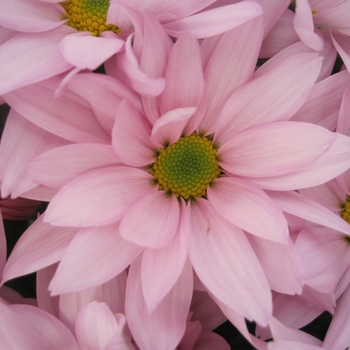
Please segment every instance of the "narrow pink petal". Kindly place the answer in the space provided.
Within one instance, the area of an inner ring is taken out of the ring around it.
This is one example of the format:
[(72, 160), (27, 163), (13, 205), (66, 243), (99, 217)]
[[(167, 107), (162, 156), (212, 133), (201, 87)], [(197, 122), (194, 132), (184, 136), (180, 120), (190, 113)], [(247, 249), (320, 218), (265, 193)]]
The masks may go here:
[(305, 102), (297, 112), (292, 116), (291, 120), (308, 122), (320, 125), (326, 127), (330, 130), (334, 130), (335, 129), (339, 113), (339, 110), (342, 99), (344, 88), (350, 83), (350, 77), (348, 71), (341, 71), (321, 81), (314, 86)]
[(74, 29), (67, 26), (62, 26), (52, 30), (34, 34), (28, 33), (21, 33), (4, 43), (0, 48), (0, 58), (2, 65), (0, 80), (0, 95), (4, 94), (8, 92), (26, 85), (41, 81), (69, 70), (72, 66), (64, 58), (59, 51), (58, 46), (61, 40), (67, 35), (72, 33)]
[(320, 350), (324, 349), (323, 347), (315, 345), (308, 344), (301, 342), (297, 341), (281, 340), (275, 340), (273, 341), (268, 343), (268, 350), (294, 349), (303, 350)]
[(180, 341), (185, 331), (188, 312), (192, 295), (193, 287), (192, 269), (189, 263), (186, 263), (182, 273), (180, 277), (172, 289), (160, 303), (152, 313), (148, 312), (147, 306), (143, 296), (141, 282), (141, 258), (139, 258), (130, 267), (128, 278), (126, 296), (126, 315), (130, 329), (139, 348), (147, 350), (153, 350), (174, 349)]
[[(206, 86), (207, 106), (206, 112), (200, 125), (200, 129), (205, 131), (209, 134), (216, 130), (216, 123), (224, 105), (228, 99), (236, 89), (252, 77), (255, 67), (262, 41), (263, 27), (263, 18), (260, 16), (255, 19), (247, 22), (240, 26), (224, 34), (218, 43), (216, 43), (216, 38), (205, 39), (205, 41), (215, 41), (216, 46), (209, 59), (204, 72)], [(247, 45), (248, 40), (250, 44)]]
[(54, 4), (47, 4), (40, 1), (35, 1), (15, 0), (11, 1), (1, 0), (0, 3), (2, 10), (0, 14), (0, 26), (6, 27), (16, 31), (27, 32), (37, 32), (46, 31), (57, 27), (64, 23), (65, 20), (62, 20), (63, 8)]
[(267, 37), (266, 36), (274, 26), (277, 21), (283, 14), (287, 9), (290, 4), (289, 0), (258, 0), (257, 2), (259, 3), (262, 8), (264, 15), (263, 14), (264, 20), (264, 37)]
[[(286, 192), (268, 192), (269, 195), (283, 211), (326, 227), (342, 232), (346, 234), (350, 234), (350, 225), (341, 218), (340, 216), (326, 208), (322, 205), (296, 192), (292, 191)], [(340, 211), (339, 207), (338, 211)]]
[(186, 108), (178, 108), (174, 110), (169, 111), (162, 115), (154, 124), (152, 131), (151, 140), (154, 144), (160, 148), (162, 148), (166, 145), (172, 144), (176, 142), (180, 137), (183, 133), (186, 125), (197, 109), (194, 107), (188, 107)]
[(67, 36), (60, 42), (59, 48), (65, 59), (72, 65), (81, 69), (88, 69), (93, 70), (97, 68), (109, 58), (121, 50), (124, 45), (124, 41), (120, 39), (116, 35), (111, 38), (97, 37), (93, 36), (89, 33), (85, 32), (79, 32)]
[(294, 295), (302, 293), (302, 283), (296, 276), (294, 270), (294, 245), (289, 238), (288, 244), (282, 244), (265, 240), (258, 237), (248, 236), (249, 241), (253, 248), (265, 273), (266, 276), (272, 290), (282, 293)]
[(4, 270), (2, 283), (19, 276), (31, 273), (50, 265), (60, 260), (77, 232), (76, 228), (55, 227), (43, 222), (43, 215), (34, 222), (20, 238), (12, 252), (8, 260)]
[[(226, 104), (220, 116), (219, 127), (216, 137), (222, 143), (231, 138), (233, 134), (236, 134), (253, 126), (265, 123), (288, 120), (303, 104), (315, 83), (320, 71), (321, 65), (321, 60), (316, 54), (306, 53), (292, 56), (286, 59), (281, 61), (278, 65), (261, 76), (244, 85), (233, 94)], [(274, 86), (274, 88), (267, 88), (269, 86)]]
[(334, 292), (337, 284), (344, 273), (350, 267), (350, 256), (348, 253), (348, 244), (343, 240), (344, 234), (321, 227), (302, 230), (298, 236), (295, 247), (295, 267), (297, 275), (302, 281), (319, 291), (325, 293), (330, 293)]
[(7, 256), (6, 239), (4, 227), (2, 219), (1, 211), (0, 213), (0, 217), (1, 221), (0, 226), (0, 266), (1, 276), (5, 265)]
[(336, 134), (336, 139), (322, 155), (301, 170), (280, 176), (255, 178), (251, 178), (250, 180), (258, 184), (263, 188), (273, 190), (292, 190), (305, 188), (320, 185), (338, 176), (350, 168), (350, 138), (340, 134)]
[(285, 174), (301, 169), (315, 160), (323, 153), (336, 138), (334, 134), (323, 128), (308, 123), (294, 122), (278, 122), (263, 125), (247, 130), (237, 135), (223, 144), (218, 151), (218, 155), (221, 159), (220, 164), (224, 169), (230, 172), (241, 176), (260, 177), (267, 177)]
[(308, 0), (298, 0), (296, 4), (295, 14), (294, 19), (294, 28), (300, 38), (305, 44), (311, 48), (316, 51), (323, 51), (323, 37), (316, 32), (314, 32), (314, 24), (312, 16), (312, 12)]
[(350, 312), (349, 308), (350, 304), (350, 286), (345, 291), (338, 303), (337, 307), (332, 320), (330, 324), (323, 344), (323, 348), (330, 349), (340, 349), (348, 347), (350, 343), (350, 335), (348, 331), (350, 324), (350, 317), (349, 319)]
[(279, 340), (296, 341), (307, 344), (318, 346), (320, 347), (322, 345), (322, 341), (316, 338), (305, 332), (289, 327), (287, 327), (282, 323), (276, 319), (277, 318), (272, 317), (269, 324), (274, 340)]
[[(168, 36), (163, 27), (155, 18), (148, 13), (144, 13), (144, 34), (140, 65), (141, 69), (149, 76), (153, 78), (158, 78), (163, 77), (164, 72), (168, 62), (170, 52), (174, 44), (170, 37)], [(159, 116), (158, 99), (151, 97), (143, 96), (143, 105), (148, 118), (152, 124), (156, 121)], [(143, 6), (143, 2), (140, 6)]]
[(235, 4), (220, 7), (199, 13), (173, 22), (167, 23), (164, 26), (167, 32), (170, 36), (179, 37), (183, 32), (188, 32), (194, 35), (197, 39), (204, 38), (220, 34), (234, 28), (239, 26), (247, 21), (261, 15), (262, 13), (260, 6), (253, 1), (242, 1)]
[(82, 308), (90, 302), (97, 301), (106, 303), (113, 313), (125, 312), (124, 311), (126, 284), (127, 275), (125, 271), (113, 278), (113, 279), (103, 284), (96, 287), (79, 292), (67, 293), (60, 295), (59, 299), (59, 317), (72, 332), (74, 334), (75, 325), (77, 316)]
[(144, 72), (140, 68), (139, 63), (132, 48), (132, 40), (133, 36), (131, 34), (127, 40), (125, 44), (125, 51), (118, 54), (118, 66), (123, 72), (127, 77), (129, 81), (129, 85), (137, 92), (144, 96), (152, 97), (157, 96), (163, 91), (165, 86), (165, 82), (163, 78), (159, 77), (155, 78), (150, 77)]
[(172, 242), (163, 248), (159, 249), (153, 249), (149, 248), (144, 250), (142, 257), (141, 276), (143, 293), (149, 312), (151, 313), (163, 299), (175, 284), (183, 269), (187, 258), (188, 248), (188, 243), (190, 231), (189, 222), (189, 214), (185, 204), (183, 201), (181, 208), (181, 212), (179, 226)]
[(200, 335), (196, 342), (194, 348), (193, 346), (193, 350), (210, 350), (216, 348), (214, 349), (221, 350), (230, 350), (231, 348), (224, 338), (213, 332), (209, 332), (205, 331), (200, 333)]
[[(193, 132), (196, 128), (203, 115), (203, 102), (205, 88), (201, 60), (201, 55), (198, 42), (191, 34), (183, 34), (176, 42), (170, 54), (168, 63), (165, 74), (166, 84), (165, 88), (159, 99), (161, 115), (172, 110), (183, 107), (198, 107), (197, 112), (194, 117), (193, 115), (189, 133)], [(181, 70), (177, 69), (181, 66)]]
[(343, 93), (342, 103), (341, 104), (338, 121), (337, 126), (337, 132), (345, 135), (350, 136), (350, 120), (349, 116), (350, 104), (350, 91), (349, 89), (345, 89)]
[(36, 307), (29, 305), (6, 305), (1, 299), (0, 304), (0, 312), (2, 316), (0, 320), (0, 331), (1, 347), (9, 349), (46, 349), (59, 350), (63, 349), (72, 350), (78, 350), (79, 348), (72, 334), (58, 319), (46, 312)]
[(37, 271), (36, 288), (36, 293), (38, 306), (39, 308), (48, 312), (57, 318), (59, 318), (59, 296), (51, 296), (50, 292), (48, 287), (49, 287), (50, 282), (54, 276), (58, 265), (58, 263), (53, 264)]
[(332, 41), (334, 45), (342, 59), (349, 72), (350, 70), (350, 38), (342, 33), (335, 30), (331, 30), (331, 35)]
[(12, 30), (4, 27), (0, 27), (0, 45), (3, 45), (4, 43), (18, 34), (18, 32)]
[(151, 248), (162, 248), (169, 244), (173, 239), (178, 227), (179, 221), (179, 214), (180, 210), (178, 201), (175, 195), (168, 196), (164, 191), (154, 191), (137, 200), (134, 204), (129, 207), (125, 213), (120, 226), (120, 232), (122, 237), (127, 240), (138, 245)]
[(66, 144), (66, 141), (39, 128), (24, 118), (18, 113), (11, 108), (2, 137), (0, 149), (0, 161), (2, 165), (1, 170), (1, 193), (3, 197), (8, 197), (11, 193), (13, 197), (18, 196), (39, 185), (26, 171), (26, 166), (28, 162), (40, 153)]
[(54, 97), (54, 92), (62, 80), (58, 78), (52, 78), (45, 81), (26, 87), (14, 91), (3, 96), (6, 101), (14, 109), (26, 118), (43, 129), (59, 136), (73, 142), (92, 143), (110, 143), (110, 138), (97, 120), (88, 103), (77, 95), (71, 92), (59, 97)]
[[(140, 111), (142, 111), (141, 101), (137, 95), (127, 87), (117, 80), (105, 75), (87, 73), (89, 74), (79, 74), (75, 76), (69, 81), (67, 85), (69, 89), (89, 102), (98, 120), (110, 136), (112, 132), (116, 114), (119, 106), (123, 99), (127, 99), (129, 101)], [(103, 95), (103, 99), (99, 98)]]
[[(268, 318), (272, 311), (272, 304), (270, 290), (268, 283), (256, 256), (243, 232), (238, 228), (231, 224), (214, 212), (210, 204), (205, 200), (198, 200), (192, 208), (193, 231), (190, 240), (189, 256), (195, 271), (203, 283), (214, 296), (249, 319), (253, 319), (260, 324), (267, 324)], [(246, 302), (249, 297), (250, 303)], [(256, 287), (251, 288), (252, 284)]]
[[(300, 41), (300, 40), (294, 29), (293, 22), (294, 16), (294, 12), (288, 9), (286, 9), (284, 13), (279, 17), (277, 21), (265, 37), (263, 41), (259, 56), (261, 58), (268, 58), (272, 57), (289, 46)], [(271, 1), (266, 1), (267, 5)], [(264, 16), (265, 19), (265, 13)]]
[(121, 164), (111, 146), (100, 144), (74, 144), (56, 148), (50, 151), (44, 153), (35, 158), (28, 164), (27, 169), (28, 173), (38, 182), (46, 186), (56, 188), (60, 188), (76, 177), (92, 169)]
[(171, 0), (167, 0), (146, 2), (141, 0), (118, 0), (118, 3), (129, 6), (139, 11), (146, 10), (151, 13), (158, 17), (161, 22), (166, 22), (173, 18), (181, 18), (186, 17), (201, 10), (214, 2), (214, 0), (194, 0), (190, 1), (184, 0), (179, 0), (175, 2)]
[(289, 233), (286, 219), (281, 211), (265, 192), (250, 183), (240, 179), (231, 177), (226, 177), (215, 180), (207, 189), (208, 199), (217, 212), (227, 220), (237, 226), (253, 234), (263, 238), (282, 243), (286, 243), (288, 238)]
[(39, 186), (36, 187), (32, 189), (21, 194), (22, 197), (35, 200), (48, 202), (52, 200), (52, 199), (56, 194), (58, 192), (57, 189), (54, 189), (39, 185)]
[(76, 335), (78, 343), (81, 349), (87, 350), (88, 349), (104, 349), (108, 344), (116, 333), (118, 333), (118, 324), (113, 314), (106, 304), (93, 301), (82, 308), (76, 320)]
[(203, 330), (206, 330), (210, 331), (216, 328), (227, 320), (226, 316), (224, 315), (219, 307), (208, 294), (207, 292), (201, 292), (194, 290), (190, 309), (193, 314), (192, 319), (201, 321), (200, 322)]
[(143, 166), (151, 164), (155, 161), (154, 147), (150, 141), (151, 131), (150, 127), (147, 121), (131, 103), (126, 100), (120, 104), (116, 114), (114, 126), (112, 132), (112, 144), (114, 149), (121, 161), (128, 165), (135, 166)]
[(45, 221), (49, 222), (54, 225), (58, 225), (82, 227), (105, 225), (120, 220), (127, 207), (140, 197), (152, 191), (155, 187), (151, 184), (152, 176), (144, 171), (134, 168), (114, 166), (114, 167), (101, 168), (90, 171), (77, 177), (62, 188), (50, 203), (45, 215)]
[[(350, 5), (348, 1), (333, 1), (330, 3), (321, 1), (317, 4), (317, 8), (320, 12), (314, 15), (314, 21), (318, 27), (333, 27), (338, 30), (338, 29), (347, 35), (350, 35), (349, 22), (348, 20), (350, 15)], [(322, 5), (325, 6), (322, 10)]]
[[(119, 224), (112, 224), (106, 226), (81, 229), (76, 235), (69, 246), (59, 265), (56, 273), (50, 285), (50, 289), (54, 295), (70, 292), (78, 292), (90, 288), (95, 287), (110, 280), (122, 272), (141, 252), (142, 248), (126, 241), (119, 236)], [(91, 274), (95, 270), (99, 273)]]

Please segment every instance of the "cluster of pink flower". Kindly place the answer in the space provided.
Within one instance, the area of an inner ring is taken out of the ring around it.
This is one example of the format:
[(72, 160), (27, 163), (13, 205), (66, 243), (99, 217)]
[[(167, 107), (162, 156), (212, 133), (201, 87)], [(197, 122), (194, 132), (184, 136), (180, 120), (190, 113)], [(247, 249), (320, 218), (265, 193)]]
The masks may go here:
[[(3, 198), (20, 198), (17, 206), (8, 199), (2, 201), (3, 216), (22, 218), (24, 206), (32, 216), (40, 202), (49, 202), (46, 210), (27, 228), (6, 260), (6, 240), (4, 230), (0, 230), (0, 269), (3, 278), (0, 293), (0, 347), (15, 349), (230, 349), (228, 343), (212, 330), (228, 319), (256, 349), (345, 349), (350, 343), (350, 0), (153, 0), (0, 0), (0, 103), (11, 106), (0, 144), (0, 188)], [(36, 271), (36, 299), (26, 299), (3, 283)], [(299, 330), (326, 310), (333, 318), (323, 341)], [(255, 334), (248, 331), (246, 320), (255, 322)]]

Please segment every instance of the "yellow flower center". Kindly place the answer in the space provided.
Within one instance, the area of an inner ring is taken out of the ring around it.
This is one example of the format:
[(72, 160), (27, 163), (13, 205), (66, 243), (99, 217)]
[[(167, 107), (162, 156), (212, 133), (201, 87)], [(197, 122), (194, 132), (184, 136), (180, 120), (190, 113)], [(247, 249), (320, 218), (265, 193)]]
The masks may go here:
[(90, 31), (93, 35), (98, 36), (104, 31), (111, 31), (117, 34), (120, 34), (120, 29), (116, 26), (112, 24), (106, 24), (107, 13), (109, 6), (109, 0), (69, 0), (61, 3), (66, 12), (64, 18), (68, 18), (67, 24), (72, 27), (79, 31)]
[(342, 219), (346, 221), (346, 222), (350, 224), (350, 196), (348, 195), (346, 195), (346, 199), (345, 203), (342, 203), (340, 204), (341, 210), (339, 213)]
[(206, 196), (206, 192), (208, 185), (220, 175), (221, 171), (216, 158), (217, 151), (213, 146), (212, 141), (206, 137), (202, 137), (194, 133), (189, 136), (180, 138), (176, 143), (166, 148), (159, 150), (159, 154), (156, 161), (151, 166), (150, 174), (152, 174), (159, 185), (159, 189), (172, 193), (187, 200), (191, 198)]

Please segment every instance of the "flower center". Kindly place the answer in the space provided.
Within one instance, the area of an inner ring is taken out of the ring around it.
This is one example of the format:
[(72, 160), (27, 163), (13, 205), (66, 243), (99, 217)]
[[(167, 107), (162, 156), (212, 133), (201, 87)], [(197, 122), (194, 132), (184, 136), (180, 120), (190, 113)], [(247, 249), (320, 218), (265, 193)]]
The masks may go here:
[(159, 154), (156, 161), (152, 165), (150, 172), (159, 184), (159, 189), (172, 193), (179, 197), (186, 199), (197, 197), (202, 197), (206, 195), (207, 186), (220, 175), (221, 171), (216, 158), (217, 150), (213, 148), (212, 141), (205, 137), (198, 136), (195, 132), (189, 136), (180, 138), (176, 143), (166, 148), (159, 150)]
[(69, 0), (61, 3), (66, 12), (64, 17), (68, 19), (67, 24), (72, 27), (79, 31), (90, 31), (93, 35), (98, 36), (104, 31), (111, 31), (117, 34), (120, 34), (120, 29), (116, 26), (112, 24), (106, 24), (106, 18), (109, 5), (109, 0)]
[(348, 195), (346, 195), (346, 199), (345, 203), (341, 203), (340, 205), (342, 210), (339, 213), (342, 219), (346, 221), (346, 222), (350, 224), (350, 196)]

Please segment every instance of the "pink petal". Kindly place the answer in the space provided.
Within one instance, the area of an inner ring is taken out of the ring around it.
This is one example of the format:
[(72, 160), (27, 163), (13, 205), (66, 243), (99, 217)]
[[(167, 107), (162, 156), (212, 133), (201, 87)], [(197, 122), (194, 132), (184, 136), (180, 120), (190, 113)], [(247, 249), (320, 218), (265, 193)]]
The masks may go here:
[(349, 72), (350, 70), (350, 38), (342, 33), (335, 30), (331, 30), (331, 35), (332, 41), (334, 45), (348, 70)]
[[(267, 280), (248, 241), (241, 230), (215, 213), (209, 203), (205, 200), (198, 199), (196, 203), (192, 208), (193, 231), (190, 240), (189, 256), (195, 271), (203, 283), (214, 296), (249, 319), (253, 319), (260, 324), (267, 324), (268, 318), (272, 311), (271, 295)], [(251, 288), (252, 284), (256, 287)], [(249, 303), (246, 302), (249, 297)]]
[[(164, 72), (167, 65), (170, 52), (174, 44), (170, 37), (168, 36), (163, 27), (155, 18), (148, 13), (144, 13), (144, 34), (142, 51), (141, 56), (140, 68), (149, 76), (153, 78), (158, 78), (163, 77)], [(142, 96), (144, 109), (148, 118), (152, 124), (156, 121), (159, 116), (158, 99), (151, 97)], [(144, 4), (143, 2), (140, 6)]]
[(51, 280), (54, 276), (58, 265), (58, 263), (53, 264), (37, 271), (36, 287), (36, 291), (38, 306), (39, 308), (48, 312), (57, 318), (59, 318), (59, 296), (51, 296), (48, 288)]
[(178, 108), (165, 113), (155, 122), (152, 131), (151, 140), (157, 147), (162, 148), (166, 145), (172, 144), (176, 142), (180, 137), (183, 133), (186, 125), (197, 109), (194, 107), (188, 107), (186, 108)]
[[(176, 42), (170, 54), (169, 59), (165, 74), (166, 84), (165, 88), (159, 99), (161, 115), (172, 110), (183, 107), (197, 107), (197, 113), (192, 118), (189, 133), (193, 132), (196, 128), (203, 115), (203, 100), (205, 87), (203, 73), (201, 65), (201, 55), (199, 45), (196, 39), (191, 34), (183, 34)], [(181, 66), (181, 70), (177, 69)]]
[[(268, 58), (272, 57), (289, 46), (295, 43), (300, 41), (300, 40), (294, 29), (293, 25), (294, 13), (287, 8), (284, 13), (279, 17), (277, 21), (265, 37), (263, 41), (259, 56), (261, 58)], [(266, 1), (267, 5), (271, 1)], [(265, 19), (265, 13), (264, 16)]]
[(288, 349), (309, 350), (321, 350), (324, 348), (316, 345), (307, 344), (297, 341), (281, 340), (277, 340), (268, 343), (268, 350), (279, 350), (284, 349), (288, 350)]
[(22, 197), (35, 200), (50, 202), (52, 199), (56, 194), (58, 192), (57, 189), (54, 189), (39, 185), (33, 189), (25, 192), (21, 195)]
[(123, 238), (138, 245), (151, 248), (162, 248), (169, 244), (173, 239), (178, 227), (179, 221), (179, 204), (175, 195), (168, 196), (164, 191), (153, 191), (138, 200), (127, 209), (121, 222), (120, 229), (120, 233)]
[(11, 0), (13, 1), (0, 0), (0, 6), (2, 9), (0, 16), (0, 26), (6, 27), (16, 31), (27, 32), (37, 32), (46, 31), (57, 27), (64, 23), (62, 19), (63, 8), (57, 5), (51, 5), (38, 1), (34, 2), (30, 2), (23, 0)]
[(107, 304), (113, 313), (124, 312), (126, 284), (127, 276), (125, 270), (123, 272), (108, 282), (93, 288), (76, 293), (65, 293), (60, 296), (59, 309), (59, 317), (72, 332), (74, 335), (74, 330), (77, 316), (82, 308), (89, 303), (95, 301), (103, 302)]
[(79, 350), (78, 346), (71, 332), (57, 319), (48, 313), (36, 307), (28, 305), (6, 305), (1, 299), (0, 304), (0, 312), (2, 316), (0, 319), (0, 340), (2, 348), (13, 349), (56, 349)]
[(259, 184), (262, 188), (281, 191), (282, 190), (292, 190), (315, 186), (322, 184), (338, 176), (350, 168), (350, 139), (340, 134), (336, 134), (336, 139), (324, 153), (306, 167), (298, 171), (293, 172), (289, 174), (267, 178), (251, 178), (250, 180), (255, 183)]
[(43, 129), (73, 142), (92, 143), (110, 143), (110, 137), (105, 131), (96, 119), (94, 114), (87, 102), (72, 92), (68, 94), (58, 97), (54, 97), (54, 92), (61, 80), (58, 78), (51, 78), (51, 79), (26, 87), (14, 91), (3, 96), (7, 103), (26, 118)]
[(119, 157), (125, 164), (133, 166), (143, 166), (151, 164), (155, 161), (154, 147), (151, 143), (149, 139), (151, 135), (151, 130), (146, 120), (134, 106), (129, 102), (125, 100), (120, 104), (116, 114), (115, 123), (112, 132), (112, 143), (115, 151)]
[[(209, 134), (215, 131), (215, 127), (217, 122), (217, 117), (221, 112), (224, 105), (228, 99), (236, 89), (252, 77), (256, 64), (262, 40), (263, 28), (263, 18), (258, 16), (255, 20), (249, 21), (238, 27), (224, 34), (218, 43), (216, 43), (216, 38), (205, 39), (205, 41), (215, 41), (216, 45), (215, 49), (211, 55), (204, 72), (205, 77), (207, 101), (207, 108), (201, 124), (200, 129), (205, 131)], [(249, 45), (246, 44), (249, 40)]]
[[(303, 104), (315, 83), (321, 68), (321, 59), (315, 54), (306, 53), (293, 56), (281, 61), (278, 65), (261, 76), (244, 85), (233, 94), (226, 104), (220, 116), (219, 125), (219, 129), (215, 136), (221, 143), (232, 138), (232, 136), (253, 126), (265, 123), (288, 120)], [(274, 88), (266, 88), (269, 86), (274, 86)]]
[(77, 232), (76, 228), (55, 227), (43, 222), (43, 216), (41, 216), (28, 228), (18, 241), (10, 256), (4, 269), (2, 283), (19, 276), (31, 273), (50, 265), (60, 260)]
[(350, 256), (348, 253), (348, 244), (343, 240), (344, 234), (321, 227), (302, 230), (298, 236), (295, 248), (295, 267), (297, 275), (301, 280), (317, 290), (324, 293), (334, 293), (337, 284), (344, 273), (350, 267)]
[[(69, 81), (67, 85), (69, 89), (89, 102), (98, 120), (110, 136), (112, 132), (116, 114), (119, 106), (123, 99), (127, 99), (140, 111), (142, 111), (141, 101), (136, 94), (117, 80), (105, 75), (87, 73), (89, 74), (79, 74), (75, 76)], [(91, 85), (93, 85), (93, 90), (92, 92)], [(103, 95), (103, 99), (99, 98)]]
[(289, 233), (286, 220), (282, 212), (271, 199), (267, 196), (265, 192), (254, 186), (250, 183), (240, 179), (231, 177), (224, 177), (216, 180), (209, 186), (207, 192), (209, 201), (218, 213), (231, 223), (255, 235), (271, 240), (282, 243), (286, 243), (288, 238)]
[(28, 164), (27, 169), (29, 173), (35, 180), (44, 185), (49, 187), (60, 188), (76, 177), (92, 169), (115, 165), (121, 165), (116, 155), (111, 146), (100, 144), (74, 144), (56, 148), (50, 151), (44, 153), (35, 158)]
[(218, 151), (218, 155), (221, 159), (220, 164), (224, 169), (230, 172), (241, 176), (260, 177), (267, 177), (285, 174), (301, 169), (315, 160), (324, 152), (335, 139), (335, 136), (326, 129), (308, 123), (290, 122), (278, 122), (263, 125), (247, 130), (237, 135), (223, 144)]
[(172, 242), (163, 248), (159, 249), (153, 249), (149, 248), (144, 250), (142, 257), (141, 276), (143, 293), (149, 312), (151, 313), (163, 299), (175, 284), (179, 277), (184, 267), (187, 258), (188, 248), (188, 243), (190, 230), (189, 223), (189, 215), (186, 206), (183, 201), (181, 208), (181, 215), (178, 229)]
[(194, 348), (193, 346), (193, 350), (210, 350), (215, 348), (217, 350), (230, 350), (231, 348), (224, 338), (213, 332), (207, 332), (203, 331), (200, 335), (196, 342)]
[(291, 120), (298, 121), (308, 122), (327, 127), (330, 131), (335, 129), (338, 117), (340, 105), (341, 104), (344, 88), (350, 83), (350, 78), (347, 71), (341, 71), (321, 81), (314, 86), (305, 102), (297, 112), (292, 116)]
[(74, 29), (67, 26), (62, 26), (52, 30), (34, 34), (30, 33), (21, 33), (4, 43), (0, 48), (0, 59), (2, 63), (2, 68), (0, 78), (0, 96), (15, 89), (46, 79), (64, 72), (71, 68), (71, 64), (68, 63), (61, 54), (58, 48), (60, 41), (67, 35), (72, 33)]
[(1, 211), (0, 213), (0, 217), (1, 221), (0, 228), (0, 271), (3, 271), (6, 261), (7, 256), (6, 239), (4, 227), (3, 225)]
[(330, 324), (324, 340), (323, 347), (327, 349), (339, 349), (346, 348), (350, 343), (350, 335), (348, 331), (350, 324), (350, 320), (349, 316), (350, 312), (349, 308), (350, 304), (350, 288), (348, 287), (345, 291), (338, 303), (337, 307), (332, 320)]
[(346, 234), (350, 234), (350, 225), (341, 218), (340, 216), (326, 208), (322, 205), (296, 192), (289, 191), (291, 192), (269, 192), (269, 196), (273, 199), (282, 210), (288, 213), (318, 224), (324, 226), (337, 230)]
[(141, 258), (139, 258), (130, 267), (128, 278), (126, 296), (126, 315), (130, 329), (139, 348), (147, 350), (153, 350), (174, 349), (180, 341), (185, 331), (186, 325), (186, 319), (188, 314), (193, 288), (192, 270), (189, 263), (186, 264), (180, 277), (172, 289), (160, 303), (152, 313), (148, 312), (147, 306), (143, 296), (141, 282)]
[(152, 176), (146, 172), (135, 168), (113, 166), (112, 167), (96, 169), (88, 172), (77, 177), (62, 188), (50, 203), (45, 215), (45, 221), (49, 222), (55, 225), (72, 226), (83, 227), (104, 225), (112, 223), (120, 220), (126, 208), (136, 200), (141, 197), (152, 191), (155, 187), (151, 184)]
[(294, 19), (294, 28), (300, 38), (305, 44), (311, 48), (316, 51), (323, 51), (323, 38), (321, 33), (321, 35), (314, 31), (314, 26), (311, 9), (308, 0), (299, 0), (296, 4), (295, 14)]
[(194, 35), (197, 39), (217, 35), (239, 26), (247, 21), (259, 16), (262, 14), (261, 8), (253, 1), (244, 1), (239, 3), (221, 7), (202, 12), (173, 22), (167, 23), (164, 26), (167, 32), (170, 36), (179, 37), (183, 32), (188, 32)]
[(248, 239), (266, 275), (268, 281), (272, 290), (282, 293), (294, 295), (302, 293), (302, 283), (297, 278), (294, 271), (294, 245), (289, 238), (288, 244), (282, 244), (265, 240), (258, 237), (248, 236)]
[(2, 165), (1, 170), (1, 193), (4, 198), (11, 194), (16, 197), (39, 185), (26, 171), (26, 166), (29, 161), (42, 152), (64, 145), (66, 141), (39, 128), (24, 118), (14, 110), (12, 108), (8, 117), (2, 137), (0, 149), (0, 160)]
[(132, 40), (134, 36), (130, 35), (127, 40), (125, 44), (125, 51), (118, 54), (118, 66), (126, 75), (129, 81), (129, 85), (137, 92), (143, 96), (152, 97), (157, 96), (163, 91), (165, 86), (165, 82), (163, 78), (159, 77), (155, 78), (150, 77), (144, 72), (140, 68), (139, 63), (132, 48)]
[(219, 307), (208, 294), (207, 292), (201, 292), (194, 290), (193, 295), (191, 306), (190, 308), (193, 313), (193, 319), (201, 321), (202, 329), (205, 330), (212, 330), (216, 328), (227, 320), (226, 316), (224, 315)]
[(342, 103), (341, 104), (338, 121), (337, 128), (337, 132), (345, 135), (350, 136), (350, 121), (349, 117), (350, 103), (350, 91), (349, 89), (345, 89), (343, 93)]
[(91, 35), (91, 33), (83, 32), (79, 32), (67, 36), (60, 42), (59, 48), (65, 59), (72, 65), (81, 69), (88, 69), (92, 70), (96, 69), (109, 58), (121, 50), (124, 45), (124, 41), (120, 39), (115, 34), (112, 38), (96, 37)]
[[(90, 228), (84, 228), (79, 231), (74, 238), (68, 248), (60, 263), (56, 273), (50, 285), (50, 289), (54, 295), (70, 292), (78, 292), (90, 288), (95, 287), (110, 280), (122, 272), (141, 252), (142, 248), (132, 244), (121, 238), (119, 234), (119, 224), (112, 224), (106, 226)], [(91, 271), (97, 271), (99, 272), (91, 275)]]

